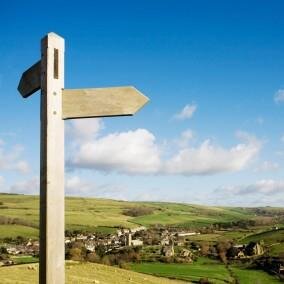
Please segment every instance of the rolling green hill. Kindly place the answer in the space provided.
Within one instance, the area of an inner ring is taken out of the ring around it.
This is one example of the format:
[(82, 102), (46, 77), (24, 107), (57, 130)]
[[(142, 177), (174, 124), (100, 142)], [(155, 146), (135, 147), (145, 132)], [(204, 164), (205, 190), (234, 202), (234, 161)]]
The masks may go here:
[[(171, 225), (187, 227), (197, 227), (206, 226), (215, 223), (223, 223), (241, 220), (252, 220), (260, 217), (257, 211), (247, 208), (213, 207), (206, 206), (156, 202), (130, 202), (91, 198), (70, 197), (66, 197), (65, 201), (66, 223), (66, 230), (73, 230), (77, 229), (89, 231), (97, 231), (110, 232), (121, 226), (130, 228), (139, 225), (149, 226), (158, 224), (165, 225)], [(39, 196), (0, 194), (0, 238), (21, 236), (26, 237), (37, 237), (38, 233), (39, 211)], [(151, 209), (147, 215), (132, 217), (124, 214), (125, 210), (132, 208), (141, 208), (146, 207)], [(277, 212), (284, 215), (284, 209), (277, 208)], [(261, 214), (267, 214), (267, 210), (261, 209)]]
[[(148, 227), (159, 224), (195, 228), (203, 227), (218, 223), (213, 229), (207, 228), (203, 234), (190, 236), (190, 241), (200, 243), (207, 243), (216, 244), (216, 242), (229, 241), (236, 243), (245, 243), (263, 240), (271, 255), (277, 256), (284, 253), (284, 229), (273, 230), (271, 224), (283, 220), (284, 214), (284, 208), (247, 208), (215, 207), (173, 203), (151, 202), (130, 202), (91, 198), (65, 197), (66, 230), (98, 231), (108, 233), (114, 231), (119, 227), (131, 228), (140, 225)], [(102, 283), (179, 283), (167, 280), (146, 275), (151, 274), (165, 277), (176, 278), (187, 281), (197, 281), (203, 277), (208, 277), (215, 283), (228, 283), (233, 279), (239, 279), (241, 283), (254, 283), (253, 281), (261, 281), (256, 283), (278, 283), (277, 279), (268, 275), (262, 271), (250, 270), (237, 265), (231, 265), (230, 269), (217, 260), (211, 261), (207, 258), (205, 262), (200, 257), (195, 263), (187, 264), (152, 262), (131, 264), (130, 269), (146, 274), (141, 274), (128, 271), (123, 271), (118, 268), (89, 263), (68, 263), (66, 270), (67, 283), (95, 283), (94, 279)], [(39, 196), (0, 194), (0, 241), (5, 242), (5, 238), (17, 238), (17, 236), (34, 238), (38, 238), (39, 206)], [(23, 265), (16, 265), (12, 267), (0, 267), (0, 272), (4, 277), (1, 283), (36, 283), (37, 275), (37, 264), (31, 264), (35, 268), (31, 269)], [(25, 279), (25, 282), (19, 282), (19, 279)], [(284, 226), (280, 224), (280, 229)]]

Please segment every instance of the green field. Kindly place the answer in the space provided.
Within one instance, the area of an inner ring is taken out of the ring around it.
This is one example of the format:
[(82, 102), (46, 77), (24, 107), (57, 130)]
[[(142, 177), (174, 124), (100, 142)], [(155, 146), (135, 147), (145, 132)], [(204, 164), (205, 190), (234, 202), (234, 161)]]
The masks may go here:
[(23, 264), (34, 263), (38, 263), (39, 261), (40, 260), (36, 257), (30, 256), (12, 256), (10, 259), (14, 261), (15, 264)]
[(243, 239), (242, 242), (246, 242), (247, 243), (251, 241), (255, 241), (254, 242), (258, 241), (265, 240), (265, 244), (273, 244), (280, 243), (284, 241), (284, 229), (281, 229), (277, 230), (271, 230), (255, 234), (249, 236)]
[(231, 271), (232, 270), (234, 275), (239, 281), (239, 283), (244, 284), (267, 284), (282, 283), (277, 278), (268, 274), (267, 273), (260, 270), (243, 269), (238, 267), (231, 267)]
[[(206, 226), (218, 222), (224, 222), (240, 220), (252, 219), (256, 216), (250, 210), (241, 208), (234, 208), (212, 207), (170, 203), (148, 202), (129, 202), (90, 198), (80, 198), (66, 197), (65, 201), (66, 229), (71, 230), (79, 229), (80, 230), (93, 231), (112, 232), (119, 226), (131, 228), (140, 225), (148, 226), (157, 224), (182, 226), (191, 228)], [(38, 236), (37, 230), (39, 219), (39, 200), (37, 196), (0, 194), (0, 216), (19, 219), (21, 225), (13, 225), (2, 223), (6, 227), (2, 227), (0, 231), (0, 238), (9, 237), (14, 237), (18, 235), (29, 237), (34, 237)], [(131, 217), (123, 214), (123, 210), (133, 207), (146, 207), (154, 208), (152, 214), (136, 217)], [(233, 231), (230, 235), (237, 234)], [(25, 226), (22, 225), (24, 221)]]
[(227, 269), (225, 265), (215, 261), (203, 258), (199, 258), (199, 260), (191, 264), (175, 264), (153, 263), (130, 264), (131, 269), (137, 272), (159, 276), (197, 282), (202, 278), (208, 278), (211, 282), (216, 284), (233, 283), (234, 280), (238, 280), (242, 284), (266, 284), (281, 283), (278, 279), (262, 271), (252, 270), (236, 267), (230, 268), (231, 272)]
[(202, 259), (201, 258), (197, 261), (192, 264), (175, 264), (153, 263), (149, 263), (131, 264), (131, 269), (137, 272), (159, 276), (171, 278), (180, 279), (186, 281), (198, 281), (202, 278), (207, 278), (214, 283), (219, 284), (227, 283), (233, 280), (228, 271), (224, 265), (214, 261)]
[(38, 238), (38, 229), (26, 226), (18, 225), (14, 225), (0, 225), (0, 239), (2, 239), (6, 237), (16, 238), (18, 236), (26, 237), (27, 238), (31, 238), (35, 239)]
[[(113, 267), (96, 264), (86, 263), (66, 262), (66, 284), (92, 284), (96, 283), (103, 284), (139, 284), (143, 283), (148, 284), (173, 284), (184, 283), (184, 282), (155, 277)], [(31, 284), (38, 283), (38, 264), (30, 264), (28, 265), (21, 265), (6, 267), (0, 267), (1, 284)]]

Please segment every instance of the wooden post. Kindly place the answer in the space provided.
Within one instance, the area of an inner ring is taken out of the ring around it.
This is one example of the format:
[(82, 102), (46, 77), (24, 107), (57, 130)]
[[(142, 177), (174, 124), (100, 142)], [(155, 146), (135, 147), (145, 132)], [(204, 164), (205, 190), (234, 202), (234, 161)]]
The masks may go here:
[(131, 86), (107, 88), (64, 90), (64, 39), (54, 33), (50, 33), (41, 40), (41, 60), (32, 66), (22, 74), (18, 87), (19, 92), (25, 99), (41, 88), (41, 147), (40, 170), (40, 261), (39, 284), (63, 284), (65, 280), (64, 267), (65, 256), (64, 215), (64, 119), (91, 117), (100, 117), (132, 115), (148, 102), (148, 98), (141, 94), (138, 90)]
[(39, 280), (40, 284), (61, 284), (65, 282), (64, 265), (65, 253), (64, 230), (64, 122), (62, 119), (62, 90), (64, 87), (64, 39), (53, 33), (50, 33), (41, 40), (41, 148), (40, 171), (40, 267)]

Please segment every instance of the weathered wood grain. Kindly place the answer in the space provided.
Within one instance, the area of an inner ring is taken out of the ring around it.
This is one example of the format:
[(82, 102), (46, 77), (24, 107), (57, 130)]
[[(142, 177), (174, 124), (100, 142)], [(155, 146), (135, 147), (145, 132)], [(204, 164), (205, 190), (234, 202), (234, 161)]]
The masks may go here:
[[(64, 122), (62, 119), (62, 88), (64, 88), (64, 39), (53, 33), (49, 33), (42, 41), (41, 78), (41, 158), (40, 187), (40, 263), (39, 284), (64, 284), (64, 260), (65, 256), (64, 229)], [(57, 78), (54, 78), (54, 71), (55, 67), (58, 71)], [(57, 61), (58, 67), (53, 66)], [(58, 60), (53, 60), (55, 55)]]
[(133, 115), (148, 102), (148, 98), (142, 94), (135, 88), (131, 86), (124, 87), (97, 88), (87, 89), (63, 89), (62, 96), (63, 96), (62, 107), (62, 118), (65, 119), (77, 118), (96, 117), (119, 116)]

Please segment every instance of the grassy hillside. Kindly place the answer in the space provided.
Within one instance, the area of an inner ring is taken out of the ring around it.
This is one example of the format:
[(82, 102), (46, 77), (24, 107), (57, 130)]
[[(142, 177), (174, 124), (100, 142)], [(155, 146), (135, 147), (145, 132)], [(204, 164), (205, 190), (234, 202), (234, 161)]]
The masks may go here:
[(258, 242), (264, 240), (267, 245), (270, 245), (282, 242), (284, 241), (284, 229), (281, 229), (277, 230), (272, 230), (263, 232), (256, 234), (251, 235), (242, 240), (245, 243), (247, 243), (251, 241)]
[[(93, 283), (102, 284), (139, 284), (143, 283), (152, 284), (173, 284), (184, 283), (184, 282), (155, 277), (134, 272), (113, 267), (97, 264), (68, 262), (66, 265), (66, 283), (69, 284), (95, 284)], [(38, 283), (38, 264), (32, 264), (30, 265), (22, 265), (7, 267), (0, 267), (1, 284), (29, 284)]]
[(248, 243), (251, 241), (258, 242), (262, 241), (269, 251), (269, 255), (274, 256), (282, 256), (283, 258), (284, 252), (284, 229), (282, 228), (278, 230), (272, 230), (261, 232), (262, 233), (253, 234), (243, 239), (242, 240), (243, 243)]
[[(89, 231), (113, 232), (119, 226), (131, 228), (140, 225), (149, 226), (158, 224), (165, 225), (171, 225), (187, 227), (195, 227), (206, 226), (215, 223), (223, 223), (243, 220), (265, 218), (270, 214), (284, 215), (284, 209), (278, 208), (263, 208), (259, 209), (245, 208), (213, 207), (171, 203), (149, 202), (129, 202), (90, 198), (82, 198), (66, 197), (65, 207), (66, 219), (66, 230), (73, 230), (77, 229)], [(39, 209), (39, 201), (38, 196), (0, 194), (0, 239), (7, 237), (14, 238), (19, 235), (34, 238), (38, 236)], [(197, 240), (206, 238), (208, 241), (215, 240), (229, 239), (236, 240), (244, 237), (244, 232), (236, 230), (216, 233), (212, 234), (197, 236), (192, 238)], [(148, 207), (150, 214), (141, 216), (133, 217), (123, 214), (126, 209)], [(246, 242), (254, 239), (253, 238), (243, 240)], [(263, 237), (255, 235), (255, 239)], [(254, 228), (253, 234), (258, 228)]]
[[(232, 208), (212, 207), (170, 203), (146, 202), (129, 202), (90, 198), (78, 198), (66, 197), (65, 207), (66, 217), (66, 229), (75, 229), (109, 231), (118, 226), (129, 227), (134, 227), (138, 225), (143, 225), (148, 226), (156, 224), (197, 227), (219, 222), (223, 222), (255, 218), (255, 214), (250, 210), (242, 208)], [(7, 237), (15, 237), (19, 232), (22, 236), (31, 237), (36, 236), (39, 219), (39, 201), (38, 196), (12, 195), (4, 194), (0, 194), (0, 217), (10, 218), (2, 221), (0, 238)], [(134, 217), (124, 215), (123, 211), (132, 207), (142, 207), (149, 207), (153, 209), (150, 215)]]

